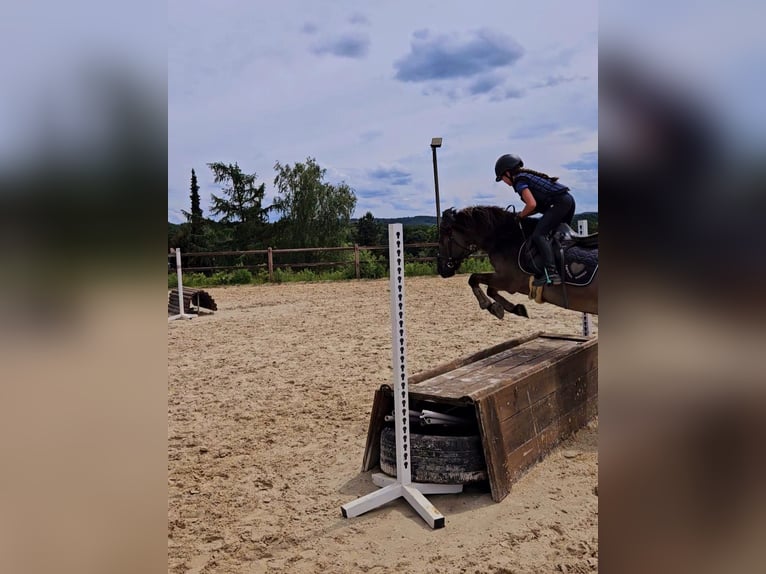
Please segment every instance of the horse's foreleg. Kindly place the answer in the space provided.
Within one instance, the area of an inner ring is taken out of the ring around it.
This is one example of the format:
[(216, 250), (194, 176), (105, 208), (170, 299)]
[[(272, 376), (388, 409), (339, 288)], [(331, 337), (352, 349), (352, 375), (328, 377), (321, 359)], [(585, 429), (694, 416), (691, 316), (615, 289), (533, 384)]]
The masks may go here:
[(486, 294), (482, 290), (479, 285), (483, 284), (488, 285), (494, 277), (494, 273), (473, 273), (469, 278), (469, 284), (479, 304), (481, 309), (488, 309), (490, 313), (499, 319), (503, 319), (504, 311), (503, 305), (488, 298)]
[(494, 287), (488, 286), (487, 295), (502, 305), (505, 310), (522, 317), (529, 317), (526, 308), (523, 304), (514, 304), (509, 301), (499, 294), (498, 290)]

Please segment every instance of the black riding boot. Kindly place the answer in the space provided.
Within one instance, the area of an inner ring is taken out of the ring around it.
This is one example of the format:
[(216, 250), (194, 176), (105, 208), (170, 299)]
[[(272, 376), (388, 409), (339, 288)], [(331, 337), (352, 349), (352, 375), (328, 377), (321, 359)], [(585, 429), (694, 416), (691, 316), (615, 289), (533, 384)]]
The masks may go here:
[(561, 284), (562, 280), (556, 269), (554, 256), (552, 247), (548, 240), (542, 236), (535, 236), (535, 244), (543, 259), (544, 267), (543, 274), (534, 276), (533, 285), (538, 286), (550, 284), (557, 285)]

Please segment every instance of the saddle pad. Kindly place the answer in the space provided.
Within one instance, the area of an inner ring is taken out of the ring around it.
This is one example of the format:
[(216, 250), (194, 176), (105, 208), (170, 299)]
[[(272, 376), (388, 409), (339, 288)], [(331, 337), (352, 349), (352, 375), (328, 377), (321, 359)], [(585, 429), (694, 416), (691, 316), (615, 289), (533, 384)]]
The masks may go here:
[[(587, 249), (576, 245), (568, 247), (564, 251), (565, 265), (565, 276), (562, 278), (566, 284), (576, 286), (587, 286), (593, 279), (598, 269), (598, 248), (592, 249)], [(527, 243), (526, 240), (519, 251), (518, 263), (522, 271), (531, 275), (535, 273), (533, 265), (528, 256)]]

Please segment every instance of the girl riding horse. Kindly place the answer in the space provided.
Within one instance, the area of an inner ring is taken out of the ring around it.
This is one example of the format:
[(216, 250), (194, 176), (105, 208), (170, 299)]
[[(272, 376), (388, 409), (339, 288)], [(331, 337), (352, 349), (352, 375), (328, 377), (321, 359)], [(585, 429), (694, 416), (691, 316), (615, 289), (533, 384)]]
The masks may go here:
[(534, 213), (543, 214), (530, 237), (530, 243), (536, 247), (544, 262), (543, 270), (535, 274), (533, 285), (538, 286), (549, 284), (560, 285), (562, 281), (555, 264), (553, 251), (547, 235), (557, 228), (561, 222), (570, 225), (575, 212), (575, 202), (567, 187), (559, 183), (557, 178), (529, 169), (523, 169), (523, 161), (518, 155), (506, 154), (497, 159), (495, 166), (496, 182), (503, 181), (514, 189), (525, 203), (525, 207), (517, 216), (522, 219)]

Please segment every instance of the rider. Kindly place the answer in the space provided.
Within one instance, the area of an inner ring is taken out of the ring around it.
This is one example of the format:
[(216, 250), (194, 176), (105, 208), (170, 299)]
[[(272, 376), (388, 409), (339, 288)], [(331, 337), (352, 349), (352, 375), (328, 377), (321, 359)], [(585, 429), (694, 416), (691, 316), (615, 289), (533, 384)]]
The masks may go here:
[(536, 274), (532, 284), (537, 286), (549, 284), (557, 285), (563, 282), (557, 271), (552, 246), (546, 236), (563, 222), (570, 224), (575, 212), (575, 202), (567, 187), (557, 182), (558, 177), (552, 177), (540, 172), (523, 168), (523, 161), (518, 155), (506, 154), (499, 157), (495, 165), (496, 182), (503, 181), (514, 188), (526, 205), (517, 217), (523, 218), (535, 213), (541, 213), (542, 215), (530, 238), (543, 258), (544, 264), (543, 274)]

